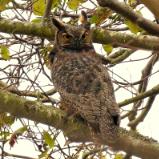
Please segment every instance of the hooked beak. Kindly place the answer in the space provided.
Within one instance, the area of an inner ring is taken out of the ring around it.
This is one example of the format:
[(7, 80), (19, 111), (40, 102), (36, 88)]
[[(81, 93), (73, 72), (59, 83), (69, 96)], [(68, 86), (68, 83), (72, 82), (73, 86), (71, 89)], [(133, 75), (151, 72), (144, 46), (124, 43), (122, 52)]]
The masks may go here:
[(75, 49), (81, 49), (83, 45), (81, 44), (83, 44), (82, 40), (78, 38), (74, 38), (72, 42), (74, 50)]

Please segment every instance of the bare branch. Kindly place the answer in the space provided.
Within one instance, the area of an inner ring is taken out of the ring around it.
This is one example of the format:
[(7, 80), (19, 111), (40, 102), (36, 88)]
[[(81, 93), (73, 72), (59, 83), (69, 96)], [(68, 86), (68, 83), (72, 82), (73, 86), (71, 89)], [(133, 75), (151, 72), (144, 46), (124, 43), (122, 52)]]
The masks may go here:
[[(28, 159), (37, 159), (35, 158), (34, 158), (22, 155), (15, 154), (9, 153), (5, 151), (3, 155), (6, 157), (6, 156), (9, 157), (19, 158)], [(0, 153), (0, 155), (1, 155), (1, 154)]]
[(49, 16), (51, 9), (53, 1), (54, 0), (47, 0), (46, 6), (43, 18), (43, 22), (42, 22), (44, 25), (45, 20), (49, 18)]
[(154, 86), (152, 89), (151, 89), (145, 92), (140, 93), (136, 96), (125, 100), (119, 103), (119, 106), (122, 107), (129, 104), (137, 101), (145, 98), (151, 96), (155, 95), (159, 93), (159, 85)]
[[(140, 115), (140, 117), (139, 117), (135, 119), (135, 118), (137, 114), (138, 109), (140, 108), (143, 101), (143, 99), (139, 100), (135, 102), (134, 101), (133, 107), (131, 111), (132, 113), (131, 118), (129, 118), (130, 121), (129, 126), (131, 126), (131, 128), (135, 129), (137, 125), (138, 123), (139, 125), (139, 122), (143, 121), (147, 114), (150, 109), (151, 105), (152, 105), (156, 95), (151, 95), (153, 96), (150, 96), (145, 108)], [(158, 52), (154, 53), (153, 55), (146, 65), (143, 71), (142, 72), (141, 80), (143, 80), (140, 84), (138, 88), (138, 93), (141, 93), (146, 92), (147, 87), (148, 83), (148, 80), (153, 68), (153, 67), (158, 60), (159, 56)], [(133, 123), (135, 124), (130, 124)]]
[(145, 107), (142, 111), (138, 117), (130, 122), (129, 123), (128, 125), (132, 127), (136, 127), (140, 122), (142, 122), (150, 110), (153, 103), (155, 99), (156, 95), (152, 95), (154, 96), (150, 96), (147, 103)]
[(152, 22), (151, 21), (144, 18), (139, 14), (138, 14), (135, 12), (127, 5), (123, 3), (119, 2), (116, 0), (97, 0), (100, 6), (103, 7), (107, 7), (115, 11), (123, 16), (127, 18), (138, 25), (140, 27), (147, 31), (149, 33), (155, 35), (159, 35), (159, 25)]

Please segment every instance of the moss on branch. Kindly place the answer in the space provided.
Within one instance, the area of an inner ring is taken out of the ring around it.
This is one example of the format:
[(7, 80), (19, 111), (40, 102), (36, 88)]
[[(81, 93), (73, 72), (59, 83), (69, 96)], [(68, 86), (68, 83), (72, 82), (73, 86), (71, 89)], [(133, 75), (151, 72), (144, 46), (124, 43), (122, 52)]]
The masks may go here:
[(0, 19), (0, 32), (2, 32), (12, 34), (21, 34), (33, 36), (38, 36), (42, 38), (49, 38), (54, 37), (54, 31), (51, 29), (41, 25), (39, 22), (39, 24), (26, 22), (21, 22), (13, 21), (5, 19)]
[[(57, 129), (61, 129), (68, 137), (71, 141), (77, 142), (81, 142), (94, 141), (91, 137), (89, 128), (83, 123), (73, 118), (67, 118), (67, 121), (66, 118), (66, 114), (62, 111), (58, 109), (51, 106), (47, 106), (41, 103), (33, 101), (30, 101), (24, 98), (20, 97), (16, 95), (3, 90), (0, 90), (0, 111), (5, 112), (7, 112), (17, 117), (30, 119), (31, 120), (52, 126), (56, 128)], [(106, 144), (113, 147), (113, 148), (118, 150), (122, 150), (126, 152), (145, 159), (155, 158), (157, 159), (159, 155), (159, 144), (155, 141), (139, 134), (134, 132), (129, 132), (126, 130), (120, 127), (119, 132), (119, 136), (116, 142), (112, 144), (113, 143), (107, 143), (101, 139), (101, 137), (99, 133), (97, 136), (99, 140), (100, 140), (101, 144)]]
[(119, 46), (125, 47), (129, 47), (135, 49), (141, 49), (158, 50), (159, 48), (159, 38), (154, 36), (142, 35), (129, 34), (112, 31), (108, 31), (103, 29), (94, 29), (93, 32), (93, 42), (98, 43), (104, 44), (111, 43), (114, 45)]
[[(134, 34), (118, 33), (120, 32), (109, 31), (102, 29), (94, 29), (93, 32), (93, 42), (98, 43), (105, 44), (112, 43), (116, 46), (121, 46), (125, 47), (136, 48), (152, 50), (158, 50), (159, 48), (159, 38), (154, 36), (150, 36), (142, 35), (138, 36)], [(12, 21), (4, 19), (0, 19), (0, 32), (2, 32), (10, 34), (20, 34), (33, 36), (37, 36), (41, 38), (46, 38), (52, 40), (54, 39), (55, 32), (54, 28), (50, 28), (46, 26), (42, 26), (41, 24), (37, 24), (25, 22), (20, 22)]]

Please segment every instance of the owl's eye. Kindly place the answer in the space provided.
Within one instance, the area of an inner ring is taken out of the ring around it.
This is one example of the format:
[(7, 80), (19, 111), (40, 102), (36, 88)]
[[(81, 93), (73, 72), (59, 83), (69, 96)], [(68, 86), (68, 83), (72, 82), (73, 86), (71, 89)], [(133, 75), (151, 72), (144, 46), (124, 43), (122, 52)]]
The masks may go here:
[(85, 32), (82, 36), (81, 38), (84, 39), (88, 36), (88, 32)]
[(64, 33), (62, 34), (63, 38), (68, 39), (70, 39), (72, 36), (66, 33)]

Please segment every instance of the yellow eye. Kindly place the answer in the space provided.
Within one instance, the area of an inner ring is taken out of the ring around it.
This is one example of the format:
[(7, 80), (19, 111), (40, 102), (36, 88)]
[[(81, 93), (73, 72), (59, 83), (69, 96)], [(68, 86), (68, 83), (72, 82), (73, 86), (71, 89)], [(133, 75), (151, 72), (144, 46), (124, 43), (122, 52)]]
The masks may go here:
[(62, 33), (63, 38), (68, 39), (70, 39), (72, 36), (66, 33)]

